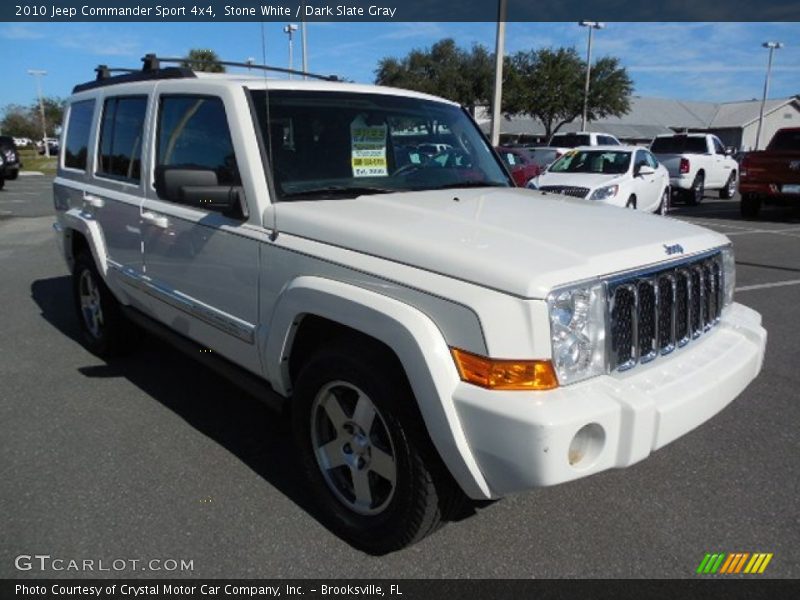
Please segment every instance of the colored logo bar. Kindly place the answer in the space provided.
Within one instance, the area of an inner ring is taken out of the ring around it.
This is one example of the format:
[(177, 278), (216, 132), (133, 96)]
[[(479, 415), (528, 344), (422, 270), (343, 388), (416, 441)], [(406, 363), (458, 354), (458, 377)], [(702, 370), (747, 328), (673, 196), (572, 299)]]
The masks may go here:
[(773, 557), (773, 553), (706, 553), (696, 571), (697, 574), (760, 574), (764, 572), (767, 566)]

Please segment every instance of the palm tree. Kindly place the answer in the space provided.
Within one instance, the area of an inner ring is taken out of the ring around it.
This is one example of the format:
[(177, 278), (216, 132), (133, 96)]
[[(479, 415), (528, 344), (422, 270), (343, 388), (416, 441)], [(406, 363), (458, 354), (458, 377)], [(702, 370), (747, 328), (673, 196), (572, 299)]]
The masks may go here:
[(226, 71), (225, 66), (220, 64), (218, 55), (213, 50), (206, 48), (196, 48), (190, 50), (182, 63), (182, 66), (196, 71), (200, 71), (218, 73), (222, 73)]

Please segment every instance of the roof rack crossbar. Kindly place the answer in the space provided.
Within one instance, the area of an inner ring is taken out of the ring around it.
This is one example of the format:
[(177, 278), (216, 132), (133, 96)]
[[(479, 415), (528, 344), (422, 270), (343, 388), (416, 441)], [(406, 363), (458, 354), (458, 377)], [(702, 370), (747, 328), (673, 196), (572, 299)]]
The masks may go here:
[[(157, 57), (151, 54), (147, 54), (142, 60), (146, 62), (148, 58), (155, 61), (157, 66), (159, 62), (168, 63), (193, 64), (197, 63), (204, 64), (216, 64), (226, 66), (237, 67), (282, 73), (301, 76), (328, 81), (340, 81), (339, 77), (335, 75), (324, 75), (297, 70), (258, 64), (254, 62), (238, 62), (188, 58), (187, 57), (177, 58)], [(144, 65), (147, 66), (147, 61)]]

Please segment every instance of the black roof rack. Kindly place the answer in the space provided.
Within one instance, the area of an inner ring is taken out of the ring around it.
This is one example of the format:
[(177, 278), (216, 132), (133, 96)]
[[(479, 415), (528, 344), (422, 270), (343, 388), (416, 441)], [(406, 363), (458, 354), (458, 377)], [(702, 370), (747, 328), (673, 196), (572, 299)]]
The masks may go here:
[(194, 70), (184, 66), (162, 68), (161, 63), (177, 63), (182, 65), (186, 63), (203, 63), (207, 62), (227, 66), (238, 67), (289, 74), (328, 81), (341, 81), (336, 75), (323, 75), (290, 69), (247, 62), (240, 62), (200, 60), (183, 58), (165, 58), (159, 57), (154, 54), (146, 54), (142, 59), (143, 66), (141, 70), (137, 70), (125, 68), (110, 68), (106, 65), (100, 65), (95, 69), (96, 75), (95, 80), (74, 86), (72, 94), (105, 86), (142, 81), (164, 79), (197, 78)]

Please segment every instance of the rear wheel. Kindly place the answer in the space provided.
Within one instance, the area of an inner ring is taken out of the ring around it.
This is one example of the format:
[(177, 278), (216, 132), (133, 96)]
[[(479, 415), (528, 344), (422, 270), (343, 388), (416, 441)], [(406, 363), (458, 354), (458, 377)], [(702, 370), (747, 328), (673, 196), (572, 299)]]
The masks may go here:
[(731, 172), (725, 187), (720, 190), (719, 195), (721, 199), (729, 199), (733, 198), (737, 190), (737, 177), (735, 172)]
[(100, 276), (92, 257), (88, 252), (84, 251), (77, 255), (72, 276), (73, 294), (84, 345), (94, 354), (103, 357), (117, 355), (122, 348), (127, 329), (125, 319), (121, 312), (119, 304)]
[(753, 219), (758, 218), (761, 208), (762, 202), (761, 198), (754, 194), (746, 194), (741, 198), (740, 208), (741, 216), (744, 218)]
[(687, 192), (686, 198), (689, 205), (695, 206), (701, 203), (704, 197), (705, 190), (704, 187), (704, 176), (702, 173), (698, 173), (695, 178), (690, 189)]
[(382, 347), (367, 338), (349, 337), (322, 348), (310, 358), (298, 375), (292, 407), (293, 432), (307, 479), (331, 529), (354, 546), (372, 554), (383, 554), (414, 543), (433, 531), (447, 513), (460, 492), (444, 468), (429, 438), (404, 374)]

